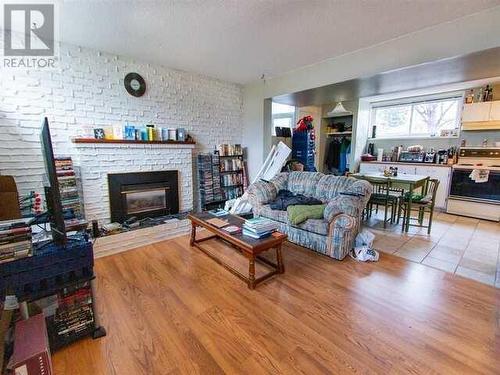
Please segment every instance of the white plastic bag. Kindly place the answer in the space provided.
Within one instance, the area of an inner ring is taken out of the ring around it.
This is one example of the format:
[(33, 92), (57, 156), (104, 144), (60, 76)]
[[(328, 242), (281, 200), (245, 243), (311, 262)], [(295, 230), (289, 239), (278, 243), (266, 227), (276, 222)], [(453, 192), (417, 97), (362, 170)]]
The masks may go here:
[(373, 233), (365, 229), (358, 233), (356, 237), (355, 242), (355, 248), (365, 246), (372, 247), (375, 236)]
[(353, 259), (364, 262), (369, 261), (379, 261), (379, 253), (375, 250), (372, 249), (373, 242), (375, 238), (374, 234), (367, 230), (363, 230), (356, 236), (355, 243), (355, 247), (350, 254)]
[(374, 262), (379, 260), (379, 253), (375, 250), (372, 249), (367, 246), (361, 246), (363, 247), (358, 247), (354, 248), (352, 252), (350, 254), (352, 258), (358, 261), (364, 261), (362, 262), (370, 261), (374, 261)]

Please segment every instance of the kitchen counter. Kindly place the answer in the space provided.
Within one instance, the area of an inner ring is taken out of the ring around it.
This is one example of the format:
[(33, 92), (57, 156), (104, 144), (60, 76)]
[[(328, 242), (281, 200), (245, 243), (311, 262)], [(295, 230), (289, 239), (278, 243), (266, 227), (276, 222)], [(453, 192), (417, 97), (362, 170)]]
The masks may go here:
[(451, 168), (453, 164), (442, 164), (428, 163), (408, 162), (402, 162), (382, 161), (383, 162), (375, 161), (361, 161), (361, 163), (374, 164), (381, 164), (394, 165), (421, 166), (436, 167)]

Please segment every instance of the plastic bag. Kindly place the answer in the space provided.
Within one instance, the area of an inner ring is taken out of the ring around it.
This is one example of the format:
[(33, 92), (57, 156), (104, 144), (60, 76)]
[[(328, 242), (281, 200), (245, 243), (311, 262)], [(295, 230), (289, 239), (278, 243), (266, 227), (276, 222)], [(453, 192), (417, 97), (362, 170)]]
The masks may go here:
[(353, 259), (364, 262), (369, 261), (379, 261), (379, 253), (375, 250), (372, 249), (373, 242), (375, 238), (374, 234), (367, 230), (363, 230), (356, 236), (355, 243), (355, 247), (350, 254)]
[(379, 259), (379, 253), (375, 250), (372, 249), (367, 246), (364, 246), (360, 247), (356, 247), (350, 254), (352, 258), (358, 261), (364, 261), (362, 262), (371, 261), (378, 261)]
[(372, 247), (375, 236), (373, 233), (367, 230), (363, 230), (357, 234), (355, 241), (355, 248), (360, 247), (366, 246), (370, 248)]

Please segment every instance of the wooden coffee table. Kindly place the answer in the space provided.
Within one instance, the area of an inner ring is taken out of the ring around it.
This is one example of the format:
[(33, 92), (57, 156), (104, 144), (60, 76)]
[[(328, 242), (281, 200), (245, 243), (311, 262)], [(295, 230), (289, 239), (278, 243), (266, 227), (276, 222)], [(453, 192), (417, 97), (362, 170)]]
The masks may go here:
[[(211, 258), (235, 275), (246, 282), (249, 288), (253, 289), (260, 283), (275, 275), (284, 273), (284, 267), (281, 250), (283, 242), (287, 239), (287, 235), (279, 232), (275, 232), (270, 236), (263, 239), (257, 239), (241, 234), (231, 234), (212, 224), (206, 221), (216, 217), (207, 212), (188, 214), (192, 227), (190, 245), (198, 248)], [(218, 238), (230, 244), (247, 258), (249, 262), (248, 276), (241, 273), (200, 245), (203, 241)], [(256, 261), (268, 266), (272, 269), (272, 271), (256, 279), (255, 276), (255, 265)], [(241, 227), (245, 220), (239, 216), (231, 215), (227, 215), (218, 218), (229, 222), (229, 225), (235, 225)], [(275, 248), (276, 254), (276, 264), (258, 254)], [(201, 227), (210, 231), (213, 235), (196, 240), (196, 227)]]

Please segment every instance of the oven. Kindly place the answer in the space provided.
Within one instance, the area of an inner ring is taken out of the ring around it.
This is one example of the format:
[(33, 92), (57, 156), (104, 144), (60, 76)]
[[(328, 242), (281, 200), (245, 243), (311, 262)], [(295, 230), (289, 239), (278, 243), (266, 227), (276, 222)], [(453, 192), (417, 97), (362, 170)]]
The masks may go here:
[(479, 183), (475, 182), (469, 177), (474, 168), (453, 167), (450, 195), (450, 198), (454, 198), (479, 202), (485, 202), (493, 204), (500, 204), (500, 170), (493, 170), (489, 169), (488, 181)]
[[(500, 222), (500, 168), (487, 166), (455, 165), (453, 167), (450, 193), (447, 204), (447, 212), (449, 213)], [(488, 181), (484, 182), (475, 182), (469, 177), (474, 169), (489, 169)]]

